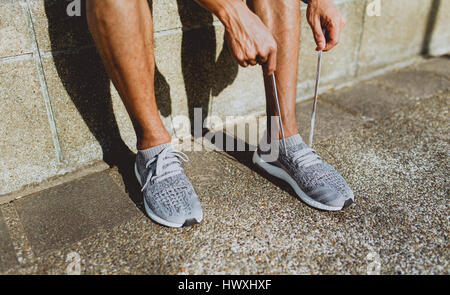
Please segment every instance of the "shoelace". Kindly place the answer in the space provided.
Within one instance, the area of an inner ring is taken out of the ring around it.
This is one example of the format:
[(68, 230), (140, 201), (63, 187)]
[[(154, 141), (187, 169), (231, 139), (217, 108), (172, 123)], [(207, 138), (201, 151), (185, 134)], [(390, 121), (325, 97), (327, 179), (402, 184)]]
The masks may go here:
[(299, 167), (303, 167), (305, 168), (313, 165), (316, 164), (322, 163), (322, 159), (317, 155), (316, 151), (308, 147), (304, 147), (306, 148), (293, 152), (292, 157), (293, 163)]
[[(315, 123), (315, 118), (317, 106), (318, 91), (319, 89), (321, 71), (322, 57), (322, 51), (318, 51), (318, 58), (316, 76), (313, 107), (311, 119), (310, 124), (310, 130), (308, 144), (309, 147), (312, 147)], [(277, 86), (276, 81), (275, 74), (271, 74), (271, 81), (273, 89), (274, 99), (275, 97), (275, 103), (278, 115), (280, 132), (284, 150), (287, 154), (287, 151), (283, 127), (283, 122), (280, 110), (278, 94)]]
[(309, 147), (312, 147), (315, 123), (315, 119), (317, 104), (318, 91), (320, 82), (321, 67), (322, 55), (322, 51), (319, 51), (318, 54), (317, 70), (316, 75), (316, 79), (314, 95), (313, 107), (311, 119), (310, 124), (310, 130), (308, 144)]
[[(145, 167), (150, 170), (146, 178), (144, 186), (142, 188), (143, 192), (150, 182), (158, 182), (178, 174), (182, 172), (181, 163), (179, 159), (183, 160), (185, 162), (189, 161), (188, 156), (182, 152), (174, 150), (171, 148), (166, 148), (158, 155), (154, 158), (150, 160), (146, 163)], [(150, 166), (156, 162), (155, 168), (150, 169)]]

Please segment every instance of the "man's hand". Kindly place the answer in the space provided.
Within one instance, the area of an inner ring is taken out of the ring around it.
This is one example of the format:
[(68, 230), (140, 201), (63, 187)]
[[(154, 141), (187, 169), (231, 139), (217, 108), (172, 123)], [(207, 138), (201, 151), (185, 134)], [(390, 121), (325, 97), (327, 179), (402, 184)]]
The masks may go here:
[(328, 51), (334, 47), (339, 43), (341, 32), (346, 23), (345, 19), (340, 12), (332, 0), (309, 0), (307, 11), (307, 20), (312, 29), (315, 41), (317, 45), (316, 50)]
[(273, 74), (276, 68), (277, 44), (271, 33), (258, 16), (253, 13), (243, 1), (239, 0), (195, 0), (200, 4), (216, 14), (217, 16), (224, 25), (226, 31), (225, 35), (229, 49), (240, 65), (244, 67), (259, 64), (263, 65), (264, 70), (267, 75)]
[(258, 17), (245, 6), (242, 11), (238, 11), (238, 18), (232, 19), (230, 21), (226, 26), (226, 39), (229, 48), (239, 64), (244, 67), (259, 64), (263, 65), (265, 70), (266, 74), (271, 75), (276, 69), (277, 44), (271, 33)]

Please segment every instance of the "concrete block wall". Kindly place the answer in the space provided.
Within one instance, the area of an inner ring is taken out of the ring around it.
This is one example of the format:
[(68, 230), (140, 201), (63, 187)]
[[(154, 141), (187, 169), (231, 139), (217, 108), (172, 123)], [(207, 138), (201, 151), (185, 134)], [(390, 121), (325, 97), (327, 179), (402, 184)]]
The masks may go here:
[[(24, 188), (87, 166), (102, 160), (112, 165), (117, 157), (135, 150), (135, 138), (131, 123), (117, 93), (107, 77), (91, 40), (84, 17), (70, 17), (66, 15), (67, 0), (0, 0), (0, 200)], [(223, 37), (224, 29), (217, 19), (191, 1), (185, 0), (151, 0), (155, 29), (155, 50), (157, 66), (155, 86), (160, 113), (167, 128), (176, 137), (186, 136), (172, 127), (172, 119), (178, 115), (191, 115), (193, 107), (202, 107), (205, 115), (236, 116), (264, 113), (264, 92), (260, 70), (256, 67), (244, 69), (238, 67), (224, 46)], [(323, 89), (343, 84), (400, 63), (411, 61), (422, 54), (440, 55), (450, 52), (450, 37), (449, 28), (450, 1), (438, 0), (381, 0), (381, 16), (366, 15), (366, 7), (373, 0), (335, 0), (348, 22), (339, 47), (324, 56)], [(312, 35), (304, 16), (301, 22), (302, 39), (299, 63), (298, 100), (311, 96), (315, 75), (316, 56)], [(302, 4), (302, 17), (307, 7)]]

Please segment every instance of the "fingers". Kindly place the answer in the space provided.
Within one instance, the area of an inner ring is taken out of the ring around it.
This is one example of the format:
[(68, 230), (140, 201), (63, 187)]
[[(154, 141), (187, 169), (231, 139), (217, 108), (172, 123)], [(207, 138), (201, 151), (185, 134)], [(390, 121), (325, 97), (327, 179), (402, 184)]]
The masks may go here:
[(273, 47), (269, 53), (268, 58), (266, 64), (265, 71), (267, 75), (271, 75), (276, 71), (277, 65), (277, 49)]
[(246, 57), (245, 59), (244, 54), (241, 53), (241, 54), (236, 55), (235, 58), (239, 65), (243, 67), (248, 67), (248, 63)]
[(277, 59), (277, 47), (275, 42), (269, 45), (264, 45), (262, 50), (258, 50), (257, 53), (252, 53), (255, 52), (251, 50), (249, 54), (248, 52), (244, 58), (244, 54), (240, 54), (240, 55), (236, 57), (237, 62), (243, 67), (248, 67), (249, 65), (254, 66), (258, 64), (262, 65), (265, 73), (268, 75), (270, 75), (274, 73), (276, 69)]
[(326, 25), (327, 31), (327, 43), (325, 48), (324, 51), (328, 51), (335, 47), (338, 43), (339, 45), (341, 32), (344, 27), (346, 24), (345, 18), (341, 18), (337, 23), (335, 22), (331, 22)]
[(251, 66), (256, 66), (254, 65), (258, 64), (257, 58), (257, 54), (256, 53), (252, 51), (249, 55), (247, 59), (248, 64), (253, 65)]
[(257, 46), (255, 50), (250, 50), (243, 64), (248, 65), (254, 66), (258, 64), (262, 65), (265, 73), (269, 75), (275, 72), (276, 68), (277, 54), (277, 46), (274, 40), (272, 42), (268, 42), (262, 45), (261, 51)]
[(264, 50), (259, 53), (259, 62), (263, 67), (264, 72), (266, 75), (270, 75), (274, 73), (276, 71), (277, 63), (277, 46), (275, 40), (273, 43), (267, 46)]
[(312, 29), (314, 38), (317, 46), (316, 51), (324, 50), (326, 47), (326, 39), (322, 29), (321, 22), (319, 18), (318, 17), (308, 21)]
[(258, 64), (262, 65), (264, 69), (264, 72), (270, 75), (276, 70), (277, 50), (277, 44), (274, 38), (268, 33), (263, 36), (265, 38), (260, 38), (248, 43), (243, 46), (241, 43), (237, 42), (227, 33), (226, 38), (227, 43), (238, 64), (243, 67), (247, 67), (250, 65), (254, 66)]
[(327, 41), (324, 51), (328, 51), (330, 50), (337, 45), (338, 45), (340, 38), (340, 32), (341, 28), (331, 23), (327, 25)]
[(258, 64), (258, 57), (256, 53), (252, 53), (255, 51), (250, 51), (246, 52), (239, 52), (239, 53), (235, 55), (236, 60), (240, 66), (244, 67), (248, 67), (250, 65), (254, 66), (254, 65)]

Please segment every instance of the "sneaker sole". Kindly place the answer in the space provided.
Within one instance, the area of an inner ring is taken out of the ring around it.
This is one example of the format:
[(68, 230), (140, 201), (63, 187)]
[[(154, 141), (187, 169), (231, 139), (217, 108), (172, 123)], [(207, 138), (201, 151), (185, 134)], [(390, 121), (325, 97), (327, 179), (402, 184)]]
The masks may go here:
[(314, 200), (305, 193), (301, 189), (293, 178), (284, 170), (280, 168), (270, 164), (264, 161), (257, 153), (257, 151), (255, 151), (252, 159), (253, 163), (271, 175), (275, 177), (283, 180), (289, 184), (293, 189), (299, 198), (308, 205), (317, 209), (328, 211), (338, 211), (343, 209), (349, 206), (353, 201), (351, 198), (345, 201), (342, 207), (335, 207), (326, 205), (321, 203)]
[[(179, 223), (174, 223), (163, 219), (155, 214), (149, 207), (146, 202), (145, 198), (143, 198), (145, 210), (148, 216), (154, 221), (162, 225), (170, 227), (179, 228), (185, 226), (193, 225), (201, 222), (202, 220), (202, 216), (199, 221), (195, 218), (186, 219), (183, 224)], [(136, 163), (134, 167), (135, 173), (135, 175), (140, 186), (142, 187), (142, 182), (139, 174), (137, 168)]]

